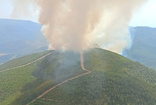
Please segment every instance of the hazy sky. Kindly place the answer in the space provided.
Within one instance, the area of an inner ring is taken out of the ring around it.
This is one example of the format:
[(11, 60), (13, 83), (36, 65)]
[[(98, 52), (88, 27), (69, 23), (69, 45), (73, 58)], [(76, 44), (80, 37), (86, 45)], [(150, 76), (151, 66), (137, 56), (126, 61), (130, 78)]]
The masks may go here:
[[(131, 22), (130, 26), (145, 26), (156, 27), (156, 0), (150, 0), (147, 2), (137, 11), (136, 12), (133, 17)], [(0, 0), (0, 18), (10, 18), (10, 17), (12, 10), (12, 6), (8, 1), (10, 0)], [(35, 14), (33, 15), (31, 15), (29, 19), (29, 20), (31, 19), (33, 21), (37, 22), (37, 15)], [(26, 20), (29, 18), (20, 17), (20, 19), (26, 19)]]
[(130, 25), (133, 26), (147, 26), (156, 27), (156, 0), (150, 0), (145, 4), (137, 11), (136, 12), (133, 17)]

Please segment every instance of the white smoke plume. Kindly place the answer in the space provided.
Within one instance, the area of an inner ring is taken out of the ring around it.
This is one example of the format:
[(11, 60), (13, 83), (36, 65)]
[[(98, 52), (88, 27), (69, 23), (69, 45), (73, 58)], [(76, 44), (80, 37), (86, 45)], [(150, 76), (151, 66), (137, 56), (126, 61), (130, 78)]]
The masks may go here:
[[(146, 0), (35, 0), (39, 7), (39, 21), (43, 26), (43, 27), (42, 31), (45, 36), (50, 44), (50, 48), (59, 49), (65, 49), (69, 50), (80, 51), (85, 50), (92, 47), (97, 46), (119, 53), (121, 53), (124, 48), (129, 45), (130, 41), (130, 36), (128, 31), (129, 23), (133, 14)], [(16, 3), (24, 3), (21, 1), (25, 1), (26, 4), (28, 4), (34, 0), (16, 0)], [(22, 6), (20, 4), (16, 4), (15, 10), (18, 6)]]

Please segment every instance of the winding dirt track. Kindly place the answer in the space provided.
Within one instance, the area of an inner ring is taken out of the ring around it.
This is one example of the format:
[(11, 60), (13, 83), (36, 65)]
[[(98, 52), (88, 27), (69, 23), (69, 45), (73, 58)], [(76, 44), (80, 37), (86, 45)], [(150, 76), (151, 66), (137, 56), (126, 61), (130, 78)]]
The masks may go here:
[(1, 70), (0, 73), (3, 72), (9, 71), (15, 69), (27, 66), (32, 64), (48, 56), (52, 54), (52, 52), (49, 53), (33, 61), (23, 65), (12, 68), (4, 70)]
[(85, 75), (87, 75), (91, 73), (91, 71), (86, 69), (84, 66), (84, 60), (83, 55), (84, 54), (80, 53), (81, 63), (81, 67), (85, 72), (86, 70), (86, 72), (76, 76), (63, 81), (63, 82), (60, 83), (54, 86), (48, 90), (44, 92), (44, 93), (40, 95), (36, 98), (31, 101), (30, 103), (26, 104), (27, 105), (28, 105), (34, 102), (38, 99), (43, 97), (43, 96), (56, 88), (61, 85), (71, 80), (73, 80), (77, 78), (81, 77)]

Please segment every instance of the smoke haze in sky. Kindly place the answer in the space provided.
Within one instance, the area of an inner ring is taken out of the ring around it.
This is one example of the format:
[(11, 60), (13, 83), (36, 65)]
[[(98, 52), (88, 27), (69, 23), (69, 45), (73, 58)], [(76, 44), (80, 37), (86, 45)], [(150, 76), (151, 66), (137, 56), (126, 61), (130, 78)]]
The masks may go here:
[[(130, 45), (130, 37), (128, 29), (129, 25), (130, 22), (133, 14), (146, 0), (94, 0), (33, 0), (15, 0), (13, 1), (14, 5), (14, 9), (12, 15), (12, 17), (16, 17), (20, 12), (22, 14), (20, 15), (25, 15), (30, 16), (27, 14), (32, 14), (31, 10), (36, 8), (37, 4), (39, 8), (39, 21), (43, 26), (43, 27), (42, 31), (45, 36), (50, 44), (50, 48), (60, 49), (64, 49), (78, 51), (84, 50), (97, 46), (119, 53), (121, 53), (123, 49), (129, 45)], [(22, 10), (23, 12), (20, 11)]]

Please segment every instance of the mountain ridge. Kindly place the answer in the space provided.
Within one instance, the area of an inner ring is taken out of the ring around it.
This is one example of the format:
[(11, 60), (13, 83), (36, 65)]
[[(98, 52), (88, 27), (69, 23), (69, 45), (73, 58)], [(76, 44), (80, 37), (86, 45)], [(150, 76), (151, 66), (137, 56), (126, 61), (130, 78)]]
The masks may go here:
[(13, 56), (18, 57), (41, 51), (44, 51), (48, 49), (48, 43), (42, 34), (41, 31), (42, 26), (40, 24), (29, 21), (23, 20), (18, 20), (4, 19), (0, 19), (0, 53), (8, 53), (8, 55), (2, 56), (0, 56), (0, 64), (8, 61), (11, 59), (12, 59)]
[[(91, 73), (89, 74), (62, 84), (52, 91), (49, 92), (29, 105), (88, 105), (86, 104), (93, 105), (112, 105), (116, 104), (123, 105), (127, 104), (132, 105), (139, 105), (137, 104), (150, 105), (148, 104), (154, 105), (156, 101), (156, 73), (154, 70), (150, 69), (139, 63), (130, 60), (122, 56), (115, 53), (109, 51), (95, 48), (97, 49), (91, 49), (84, 52), (84, 62), (85, 68), (91, 70)], [(3, 84), (4, 90), (7, 83), (8, 86), (15, 82), (18, 87), (14, 87), (14, 95), (10, 94), (9, 97), (14, 96), (14, 98), (7, 98), (1, 102), (6, 103), (11, 103), (8, 105), (20, 105), (28, 103), (49, 89), (55, 86), (63, 81), (67, 80), (72, 77), (76, 76), (82, 73), (84, 73), (80, 65), (80, 54), (78, 53), (68, 52), (52, 51), (53, 53), (47, 57), (37, 62), (26, 67), (19, 68), (11, 71), (0, 73), (0, 80)], [(19, 77), (20, 81), (19, 79), (16, 83), (16, 79), (12, 81), (5, 81), (6, 77), (1, 75), (8, 75), (9, 79)], [(28, 81), (22, 83), (20, 87), (18, 86), (21, 80)], [(9, 94), (9, 89), (2, 94)], [(21, 95), (17, 95), (18, 92)], [(31, 58), (31, 54), (29, 58)]]
[(130, 48), (126, 49), (123, 50), (123, 55), (128, 58), (132, 60), (137, 61), (151, 68), (156, 70), (156, 65), (155, 67), (156, 61), (156, 54), (155, 56), (156, 50), (156, 43), (155, 45), (156, 39), (156, 28), (146, 27), (131, 27), (131, 30), (130, 30), (132, 38), (132, 44)]

